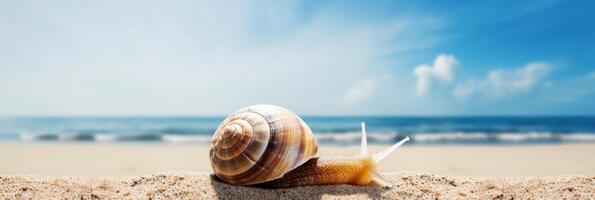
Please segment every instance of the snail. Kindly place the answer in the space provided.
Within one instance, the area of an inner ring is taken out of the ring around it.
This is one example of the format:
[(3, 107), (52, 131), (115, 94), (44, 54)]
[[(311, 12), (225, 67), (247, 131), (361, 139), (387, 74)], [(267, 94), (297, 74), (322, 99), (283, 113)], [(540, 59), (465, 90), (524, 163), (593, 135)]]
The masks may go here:
[(276, 188), (281, 188), (308, 185), (342, 184), (365, 185), (374, 182), (384, 186), (389, 186), (376, 170), (377, 164), (410, 139), (408, 137), (378, 153), (368, 155), (365, 127), (365, 122), (361, 123), (362, 132), (361, 147), (359, 155), (348, 157), (320, 158), (315, 156), (318, 150), (318, 144), (309, 126), (296, 114), (284, 108), (278, 106), (261, 104), (247, 107), (239, 110), (227, 117), (216, 130), (211, 140), (211, 146), (209, 154), (212, 167), (216, 177), (222, 181), (234, 185), (253, 185)]

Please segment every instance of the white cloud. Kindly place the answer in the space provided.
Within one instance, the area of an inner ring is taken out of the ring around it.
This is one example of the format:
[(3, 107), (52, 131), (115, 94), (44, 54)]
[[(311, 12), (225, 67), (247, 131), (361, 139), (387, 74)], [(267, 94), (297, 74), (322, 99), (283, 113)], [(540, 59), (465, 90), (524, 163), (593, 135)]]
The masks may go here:
[(458, 62), (454, 56), (445, 54), (442, 54), (437, 56), (434, 62), (433, 66), (427, 65), (421, 65), (415, 68), (414, 73), (417, 78), (417, 82), (416, 91), (417, 95), (421, 96), (425, 95), (431, 86), (432, 80), (433, 78), (443, 83), (447, 84), (452, 82), (454, 78), (454, 67)]
[(347, 91), (343, 99), (343, 102), (348, 105), (356, 105), (368, 99), (373, 93), (376, 87), (376, 81), (370, 79), (362, 81), (358, 82), (357, 82), (349, 89)]
[(541, 62), (528, 63), (525, 67), (515, 69), (507, 70), (498, 69), (490, 71), (485, 79), (481, 80), (469, 80), (461, 84), (457, 85), (453, 92), (453, 96), (460, 98), (468, 98), (476, 95), (494, 98), (496, 98), (516, 95), (519, 94), (529, 92), (544, 80), (549, 74), (551, 70), (551, 66), (549, 64)]
[[(158, 2), (144, 3), (141, 9), (137, 7), (141, 1), (124, 3), (116, 7), (105, 4), (79, 4), (74, 2), (50, 5), (35, 3), (12, 6), (0, 6), (0, 12), (16, 19), (5, 25), (7, 31), (0, 31), (0, 54), (7, 58), (0, 59), (0, 96), (3, 102), (0, 106), (0, 115), (224, 115), (237, 108), (256, 103), (269, 103), (282, 105), (301, 113), (335, 113), (356, 112), (358, 108), (345, 110), (343, 104), (346, 90), (360, 78), (386, 73), (388, 67), (402, 61), (398, 59), (387, 59), (387, 55), (395, 56), (413, 49), (418, 50), (432, 45), (442, 37), (433, 33), (441, 23), (426, 15), (398, 14), (370, 22), (365, 20), (355, 23), (352, 16), (330, 6), (316, 7), (306, 14), (300, 11), (301, 5), (282, 3), (253, 4), (249, 1), (235, 4), (229, 9), (229, 2), (214, 2), (192, 1), (167, 4)], [(362, 103), (367, 90), (377, 91), (381, 88), (362, 83), (361, 89), (352, 89), (347, 102)], [(30, 10), (36, 10), (36, 15), (26, 15)], [(325, 106), (324, 112), (316, 108)], [(126, 10), (137, 10), (133, 14)]]

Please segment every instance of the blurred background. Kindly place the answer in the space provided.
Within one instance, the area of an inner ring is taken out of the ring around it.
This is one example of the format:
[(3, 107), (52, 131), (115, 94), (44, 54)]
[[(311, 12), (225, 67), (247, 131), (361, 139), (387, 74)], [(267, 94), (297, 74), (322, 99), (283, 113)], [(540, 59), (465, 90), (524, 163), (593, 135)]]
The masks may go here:
[(359, 143), (359, 121), (368, 122), (369, 142), (380, 145), (392, 144), (406, 136), (412, 137), (411, 146), (462, 145), (530, 146), (534, 145), (581, 144), (592, 148), (595, 141), (595, 24), (595, 2), (591, 1), (419, 1), (283, 1), (59, 1), (1, 0), (0, 6), (0, 145), (20, 153), (26, 145), (67, 144), (86, 145), (99, 144), (207, 144), (218, 125), (227, 115), (245, 106), (264, 103), (283, 106), (299, 114), (311, 127), (322, 145), (352, 146)]
[(394, 1), (360, 2), (327, 1), (323, 2), (295, 1), (286, 2), (250, 1), (227, 2), (189, 1), (162, 2), (158, 1), (97, 2), (60, 1), (54, 2), (26, 1), (2, 1), (0, 8), (0, 116), (0, 139), (5, 140), (43, 140), (111, 142), (122, 141), (205, 142), (226, 115), (245, 106), (261, 103), (281, 105), (303, 116), (323, 141), (348, 143), (358, 131), (358, 120), (367, 120), (375, 142), (388, 142), (404, 135), (413, 135), (415, 143), (476, 143), (595, 142), (595, 95), (595, 43), (594, 4), (589, 1), (555, 1), (467, 2), (454, 4), (450, 2)]

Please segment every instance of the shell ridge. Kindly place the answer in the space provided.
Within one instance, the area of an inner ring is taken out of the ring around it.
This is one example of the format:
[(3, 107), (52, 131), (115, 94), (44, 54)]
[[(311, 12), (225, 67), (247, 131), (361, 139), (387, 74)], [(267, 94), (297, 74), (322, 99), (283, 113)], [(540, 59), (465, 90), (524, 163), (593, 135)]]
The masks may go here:
[[(304, 141), (305, 141), (306, 137), (306, 133), (304, 129), (304, 126), (299, 126), (300, 130), (300, 137), (302, 141), (300, 143), (298, 150), (298, 154), (296, 159), (294, 163), (293, 162), (293, 166), (290, 170), (290, 171), (298, 167), (304, 163), (303, 156), (305, 156), (305, 152), (304, 152), (306, 145)], [(300, 119), (296, 117), (294, 117), (294, 119), (298, 125), (301, 124)]]
[[(267, 157), (262, 155), (255, 163), (254, 165), (247, 170), (241, 173), (234, 175), (230, 176), (231, 179), (242, 179), (240, 180), (248, 179), (252, 177), (257, 177), (261, 174), (270, 174), (274, 172), (274, 171), (268, 168), (264, 164), (269, 160), (275, 158), (272, 156)], [(275, 141), (276, 133), (277, 128), (272, 126), (273, 121), (270, 116), (264, 115), (258, 112), (253, 109), (248, 109), (243, 111), (247, 113), (253, 113), (260, 116), (265, 120), (267, 125), (269, 128), (269, 136), (264, 152), (268, 152), (271, 153), (273, 148), (274, 150), (277, 145)], [(269, 180), (264, 180), (252, 183), (248, 184), (256, 184), (268, 181)], [(238, 114), (243, 112), (235, 112)], [(257, 169), (261, 169), (260, 173)], [(253, 171), (253, 173), (247, 173)]]
[[(260, 113), (254, 111), (250, 109), (250, 110), (246, 111), (252, 113), (253, 113), (262, 117), (266, 122), (269, 128), (269, 138), (266, 144), (265, 151), (263, 152), (267, 152), (271, 143), (271, 140), (274, 139), (273, 131), (271, 128), (271, 123), (268, 118)], [(259, 161), (263, 159), (263, 156), (261, 156), (256, 162), (257, 164), (255, 165), (257, 165)], [(253, 127), (254, 127), (254, 124), (253, 124), (249, 122)]]
[[(254, 127), (248, 120), (242, 119), (236, 119), (225, 125), (227, 126), (231, 124), (232, 125), (237, 125), (243, 128), (244, 128), (240, 122), (244, 122), (249, 124), (247, 128), (251, 129), (247, 132), (246, 129), (242, 129), (242, 133), (240, 136), (240, 138), (235, 141), (234, 144), (226, 148), (221, 147), (216, 145), (213, 147), (218, 150), (214, 155), (223, 160), (227, 160), (228, 158), (232, 158), (239, 155), (241, 153), (252, 143), (254, 132)], [(223, 156), (238, 149), (242, 149), (242, 151), (238, 153), (235, 154), (231, 153), (231, 155)], [(247, 141), (244, 141), (245, 136)]]
[[(255, 109), (249, 109), (247, 112), (255, 113), (261, 116), (266, 120), (269, 127), (269, 132), (270, 134), (269, 141), (265, 150), (265, 152), (269, 152), (270, 157), (262, 156), (253, 167), (257, 167), (261, 169), (267, 169), (262, 172), (266, 172), (269, 174), (276, 174), (279, 172), (274, 169), (269, 169), (269, 166), (263, 165), (268, 163), (272, 160), (282, 160), (287, 154), (287, 152), (284, 152), (283, 149), (287, 149), (287, 144), (283, 142), (279, 143), (276, 140), (280, 131), (285, 129), (281, 126), (280, 119), (276, 119), (269, 115), (265, 115), (259, 112)], [(259, 182), (252, 184), (256, 184), (270, 181), (279, 178), (283, 176), (283, 174), (279, 174), (277, 177), (271, 178), (267, 180), (263, 180)], [(285, 111), (290, 114), (295, 118), (295, 114), (283, 108), (281, 108)], [(261, 173), (254, 173), (257, 174), (263, 174)], [(271, 151), (275, 149), (277, 151)]]

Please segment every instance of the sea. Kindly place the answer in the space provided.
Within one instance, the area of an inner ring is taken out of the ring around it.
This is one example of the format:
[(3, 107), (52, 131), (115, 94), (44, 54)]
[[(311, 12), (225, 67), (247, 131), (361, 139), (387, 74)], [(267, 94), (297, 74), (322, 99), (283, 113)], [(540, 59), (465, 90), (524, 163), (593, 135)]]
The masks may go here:
[[(595, 143), (595, 116), (579, 116), (575, 117), (563, 116), (534, 117), (524, 116), (512, 117), (496, 116), (433, 117), (378, 116), (305, 116), (304, 120), (310, 127), (320, 144), (339, 145), (355, 145), (360, 143), (360, 122), (365, 121), (367, 126), (368, 142), (376, 144), (391, 144), (407, 136), (411, 138), (410, 144), (417, 145), (472, 145), (476, 144), (515, 145), (564, 143)], [(168, 143), (191, 144), (209, 144), (210, 138), (224, 117), (219, 117), (8, 117), (0, 118), (0, 141), (14, 142), (75, 143)]]

